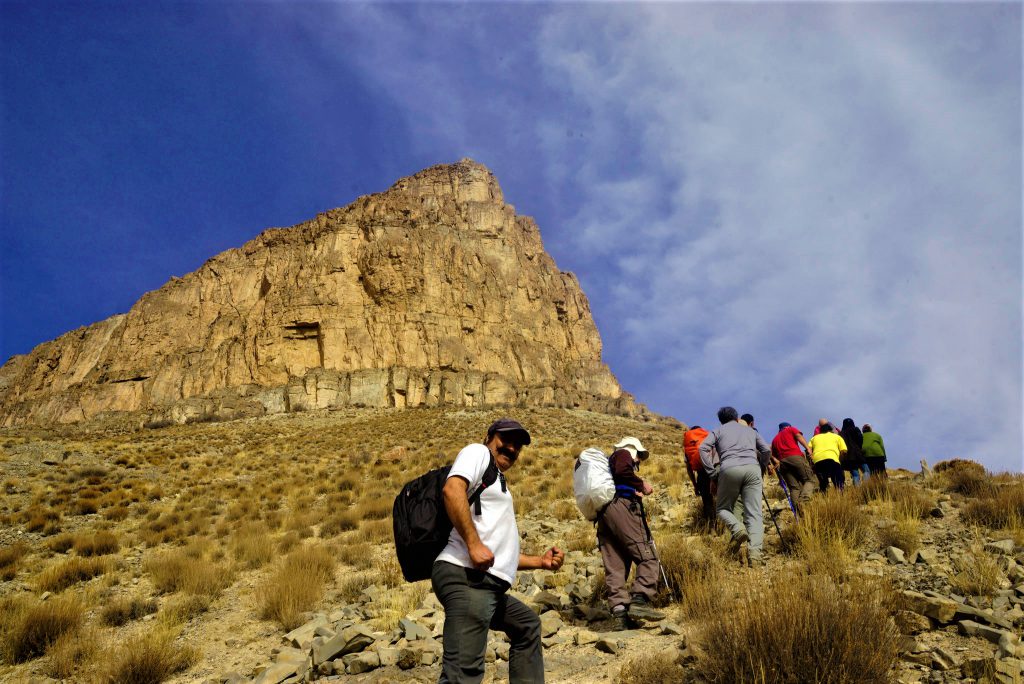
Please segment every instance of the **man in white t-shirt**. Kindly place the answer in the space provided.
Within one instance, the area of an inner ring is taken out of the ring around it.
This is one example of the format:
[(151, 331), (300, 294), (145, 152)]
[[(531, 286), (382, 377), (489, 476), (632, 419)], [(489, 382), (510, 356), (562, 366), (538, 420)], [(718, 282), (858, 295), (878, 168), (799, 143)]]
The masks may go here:
[[(434, 591), (445, 610), (443, 638), (444, 652), (440, 682), (480, 682), (483, 678), (488, 629), (504, 631), (510, 640), (509, 673), (510, 682), (520, 683), (545, 681), (539, 618), (529, 607), (507, 593), (515, 581), (516, 571), (522, 569), (558, 570), (564, 562), (564, 553), (553, 546), (540, 556), (521, 554), (512, 498), (504, 475), (515, 463), (523, 446), (530, 444), (530, 435), (520, 423), (504, 417), (489, 426), (484, 444), (471, 444), (460, 451), (451, 469), (443, 491), (446, 510), (454, 526), (448, 544), (434, 563), (431, 580)], [(469, 496), (479, 488), (492, 458), (500, 475), (480, 496), (480, 513), (470, 509)]]

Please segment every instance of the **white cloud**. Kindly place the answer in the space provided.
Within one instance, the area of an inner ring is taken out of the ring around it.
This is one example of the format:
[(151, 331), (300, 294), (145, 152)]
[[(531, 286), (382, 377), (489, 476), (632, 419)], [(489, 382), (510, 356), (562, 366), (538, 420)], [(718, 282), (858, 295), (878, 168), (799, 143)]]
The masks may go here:
[[(885, 436), (901, 465), (956, 455), (978, 458), (993, 468), (1022, 470), (1020, 11), (1019, 5), (847, 4), (670, 4), (503, 6), (498, 20), (487, 5), (399, 13), (391, 5), (338, 5), (340, 19), (363, 27), (352, 43), (337, 47), (324, 26), (323, 50), (358, 66), (404, 109), (422, 150), (472, 149), (491, 159), (523, 159), (503, 132), (527, 126), (543, 155), (528, 162), (544, 172), (528, 189), (539, 196), (568, 188), (574, 196), (549, 198), (554, 216), (538, 216), (546, 241), (567, 246), (558, 263), (578, 272), (603, 330), (607, 360), (627, 389), (656, 409), (708, 424), (720, 402), (761, 412), (765, 431), (778, 419), (808, 425), (821, 415), (872, 422)], [(515, 37), (501, 44), (504, 67), (479, 68), (479, 59), (493, 59), (500, 30)], [(580, 208), (559, 215), (563, 202)]]

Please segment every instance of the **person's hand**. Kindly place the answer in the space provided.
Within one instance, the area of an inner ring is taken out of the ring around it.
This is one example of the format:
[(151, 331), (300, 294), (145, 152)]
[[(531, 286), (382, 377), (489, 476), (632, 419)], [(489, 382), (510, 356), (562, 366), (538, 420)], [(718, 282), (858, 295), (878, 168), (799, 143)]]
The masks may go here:
[(556, 571), (560, 569), (564, 562), (564, 553), (556, 547), (550, 547), (541, 558), (541, 566), (543, 569)]
[(476, 569), (485, 571), (493, 566), (495, 559), (492, 551), (481, 542), (469, 547), (469, 553), (470, 559)]
[(649, 495), (653, 492), (653, 488), (651, 486), (647, 481), (643, 481), (643, 486), (642, 491), (644, 495)]

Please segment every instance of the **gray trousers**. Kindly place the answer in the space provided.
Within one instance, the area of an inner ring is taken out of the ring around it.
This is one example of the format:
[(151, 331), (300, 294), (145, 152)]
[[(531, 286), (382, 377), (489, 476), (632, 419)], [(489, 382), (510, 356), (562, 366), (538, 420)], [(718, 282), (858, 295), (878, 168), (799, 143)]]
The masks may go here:
[(544, 668), (539, 617), (532, 610), (519, 600), (507, 594), (508, 584), (485, 572), (466, 568), (443, 561), (438, 561), (433, 564), (431, 581), (434, 592), (444, 608), (445, 616), (443, 631), (443, 659), (439, 683), (479, 683), (484, 675), (488, 629), (505, 632), (510, 641), (509, 664), (509, 682), (531, 684), (544, 682)]
[[(726, 525), (734, 539), (745, 529), (749, 537), (748, 554), (751, 559), (758, 559), (762, 557), (764, 530), (761, 502), (762, 494), (762, 479), (759, 465), (744, 465), (721, 470), (718, 481), (717, 506), (717, 515)], [(739, 500), (742, 505), (742, 524), (733, 510)]]
[[(641, 514), (639, 502), (628, 498), (616, 497), (606, 508), (599, 519), (597, 530), (598, 541), (604, 565), (609, 607), (613, 610), (619, 606), (628, 606), (632, 594), (641, 594), (649, 600), (655, 596), (660, 574), (660, 567), (654, 550), (648, 539)], [(637, 566), (634, 581), (630, 589), (626, 590), (626, 581), (633, 563)]]

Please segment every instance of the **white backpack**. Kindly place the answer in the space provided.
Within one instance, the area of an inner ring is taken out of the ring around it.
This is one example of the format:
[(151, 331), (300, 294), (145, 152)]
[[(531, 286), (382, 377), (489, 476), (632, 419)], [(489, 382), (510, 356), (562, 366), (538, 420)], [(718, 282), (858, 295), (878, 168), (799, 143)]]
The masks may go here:
[(574, 493), (579, 509), (586, 519), (591, 521), (595, 520), (607, 504), (611, 502), (615, 495), (615, 485), (613, 480), (608, 457), (604, 452), (594, 447), (590, 447), (581, 452), (575, 463), (574, 470)]

